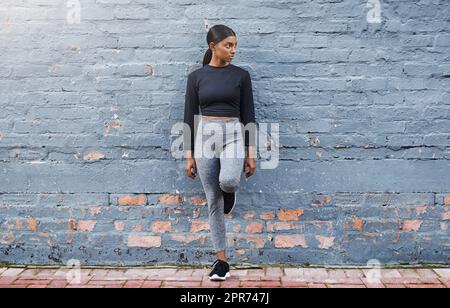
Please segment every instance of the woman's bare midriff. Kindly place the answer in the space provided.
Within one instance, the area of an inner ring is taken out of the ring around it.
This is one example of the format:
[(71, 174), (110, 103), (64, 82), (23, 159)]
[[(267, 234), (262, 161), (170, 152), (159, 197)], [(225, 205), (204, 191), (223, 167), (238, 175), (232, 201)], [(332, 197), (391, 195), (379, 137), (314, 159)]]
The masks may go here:
[(208, 116), (202, 115), (201, 117), (205, 119), (215, 120), (228, 119), (240, 119), (237, 117), (222, 117)]

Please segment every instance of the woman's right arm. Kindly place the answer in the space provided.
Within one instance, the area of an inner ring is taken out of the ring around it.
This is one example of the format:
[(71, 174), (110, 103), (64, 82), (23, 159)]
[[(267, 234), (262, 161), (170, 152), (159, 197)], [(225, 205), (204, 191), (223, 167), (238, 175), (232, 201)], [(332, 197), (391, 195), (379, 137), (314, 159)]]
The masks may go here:
[(197, 89), (196, 84), (195, 76), (192, 72), (188, 76), (186, 88), (185, 99), (184, 122), (185, 123), (184, 138), (184, 147), (186, 158), (192, 158), (194, 153), (195, 136), (194, 134), (195, 130), (194, 125), (194, 117), (199, 114), (199, 102)]
[(184, 136), (184, 144), (186, 163), (186, 175), (191, 178), (195, 179), (197, 172), (196, 161), (193, 159), (195, 150), (194, 148), (195, 142), (195, 129), (194, 125), (195, 115), (199, 115), (199, 104), (198, 93), (194, 76), (191, 72), (188, 76), (186, 88), (185, 100), (184, 121), (185, 125)]

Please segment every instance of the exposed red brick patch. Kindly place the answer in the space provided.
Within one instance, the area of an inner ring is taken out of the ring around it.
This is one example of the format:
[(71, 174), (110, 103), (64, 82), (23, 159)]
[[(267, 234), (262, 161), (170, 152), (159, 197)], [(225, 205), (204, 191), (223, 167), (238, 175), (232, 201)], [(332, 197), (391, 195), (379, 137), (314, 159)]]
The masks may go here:
[(246, 237), (242, 237), (248, 242), (246, 243), (254, 243), (256, 246), (256, 248), (264, 248), (265, 245), (267, 240), (263, 237), (259, 236), (244, 236)]
[(78, 223), (77, 227), (77, 231), (80, 232), (89, 232), (93, 231), (94, 228), (97, 222), (92, 220), (80, 220)]
[(320, 207), (326, 204), (331, 202), (333, 198), (332, 197), (331, 195), (326, 195), (325, 197), (319, 200), (314, 200), (314, 201), (312, 206), (315, 207)]
[(160, 247), (161, 245), (161, 237), (159, 236), (148, 236), (134, 235), (130, 235), (128, 238), (128, 244), (127, 242), (128, 247), (143, 247), (143, 248)]
[(300, 246), (304, 248), (308, 248), (308, 247), (305, 236), (303, 235), (279, 235), (275, 237), (275, 247), (278, 248), (292, 248), (298, 246)]
[(182, 199), (180, 195), (178, 194), (176, 195), (164, 195), (159, 197), (158, 203), (172, 205), (178, 205), (182, 203)]
[(302, 209), (293, 210), (287, 209), (289, 210), (284, 210), (280, 209), (278, 212), (278, 219), (282, 221), (289, 221), (298, 220), (300, 216), (304, 213), (304, 210)]
[(282, 222), (277, 221), (273, 222), (267, 222), (267, 232), (279, 231), (284, 230), (290, 230), (297, 229), (304, 230), (304, 225), (302, 225), (290, 222)]
[(445, 211), (447, 212), (444, 212), (442, 216), (442, 220), (447, 221), (445, 220), (450, 220), (450, 211)]
[(232, 229), (234, 231), (232, 232), (239, 233), (241, 230), (241, 226), (239, 225), (234, 225)]
[(92, 207), (91, 209), (90, 207), (90, 211), (91, 215), (97, 215), (101, 213), (101, 207)]
[(91, 152), (83, 157), (84, 160), (89, 161), (93, 161), (100, 160), (106, 157), (100, 152), (94, 150), (94, 151)]
[(405, 220), (403, 223), (403, 230), (409, 232), (414, 231), (418, 231), (420, 228), (422, 224), (422, 221), (416, 220)]
[(330, 231), (331, 230), (333, 229), (333, 222), (329, 221), (311, 221), (312, 224), (319, 228), (325, 228)]
[(123, 231), (125, 227), (125, 223), (122, 221), (116, 221), (114, 222), (115, 226), (115, 229), (118, 231)]
[(118, 204), (121, 206), (137, 206), (146, 205), (147, 203), (147, 196), (144, 194), (139, 194), (141, 195), (132, 196), (128, 195), (119, 197), (118, 200)]
[(172, 230), (171, 222), (169, 221), (154, 221), (152, 225), (152, 232), (157, 233), (162, 233), (171, 232)]
[(266, 213), (261, 213), (260, 216), (261, 219), (266, 219), (264, 220), (270, 219), (274, 219), (275, 217), (274, 213), (272, 212), (264, 212)]
[(353, 221), (353, 228), (358, 231), (363, 231), (364, 225), (364, 223), (362, 219), (360, 218), (355, 218)]
[(319, 241), (319, 245), (318, 247), (322, 249), (327, 249), (331, 248), (334, 244), (335, 237), (315, 236), (317, 237), (315, 238)]
[(254, 218), (254, 217), (256, 214), (256, 212), (254, 211), (250, 211), (246, 213), (245, 212), (244, 219), (248, 220)]
[(209, 222), (207, 221), (192, 221), (191, 226), (191, 232), (194, 233), (201, 232), (199, 231), (209, 230)]
[(35, 232), (37, 231), (37, 224), (38, 226), (36, 219), (34, 218), (31, 218), (27, 219), (28, 228), (32, 231)]
[(200, 196), (195, 196), (190, 198), (190, 203), (193, 205), (198, 206), (202, 206), (207, 204), (207, 201), (203, 198)]
[(416, 213), (419, 215), (425, 214), (427, 211), (428, 207), (426, 206), (419, 206), (421, 207), (416, 207)]
[(206, 239), (206, 237), (205, 236), (193, 235), (173, 235), (171, 236), (172, 240), (180, 242), (189, 243), (197, 240), (200, 241), (201, 244), (204, 244)]
[(445, 196), (444, 199), (444, 205), (449, 206), (450, 206), (450, 194), (449, 196)]
[(263, 231), (263, 225), (259, 222), (251, 222), (246, 228), (246, 233), (262, 233)]

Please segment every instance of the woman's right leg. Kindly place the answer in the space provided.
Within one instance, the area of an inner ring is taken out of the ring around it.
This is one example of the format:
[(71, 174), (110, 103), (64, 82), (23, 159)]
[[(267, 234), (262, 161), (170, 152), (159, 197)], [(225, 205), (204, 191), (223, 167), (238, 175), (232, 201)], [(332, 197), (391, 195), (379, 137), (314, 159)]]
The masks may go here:
[(223, 194), (219, 185), (220, 163), (220, 159), (215, 157), (213, 158), (197, 158), (196, 162), (198, 173), (204, 189), (207, 201), (209, 213), (209, 223), (212, 240), (213, 245), (216, 253), (222, 253), (226, 248), (226, 231)]
[[(197, 171), (201, 181), (207, 200), (209, 216), (209, 222), (211, 237), (214, 249), (217, 255), (217, 258), (226, 261), (226, 257), (225, 253), (226, 247), (226, 230), (224, 208), (224, 202), (223, 193), (220, 186), (219, 179), (221, 166), (220, 165), (220, 158), (216, 151), (218, 136), (209, 136), (203, 135), (204, 139), (199, 137), (202, 132), (198, 130), (195, 147), (196, 150), (194, 155), (197, 167)], [(203, 142), (207, 139), (213, 142), (213, 148), (205, 149)], [(208, 122), (201, 121), (199, 125), (200, 128), (204, 128)], [(201, 147), (203, 151), (199, 151)]]

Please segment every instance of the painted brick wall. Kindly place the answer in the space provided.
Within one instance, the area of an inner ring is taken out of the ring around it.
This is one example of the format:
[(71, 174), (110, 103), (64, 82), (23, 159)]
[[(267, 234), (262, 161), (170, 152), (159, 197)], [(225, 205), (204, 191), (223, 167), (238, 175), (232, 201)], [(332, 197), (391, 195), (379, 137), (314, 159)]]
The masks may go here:
[(205, 24), (225, 23), (238, 33), (239, 47), (234, 64), (248, 69), (252, 77), (258, 122), (279, 123), (279, 167), (261, 170), (258, 158), (256, 175), (246, 181), (243, 175), (236, 211), (227, 219), (228, 239), (232, 263), (365, 264), (373, 258), (384, 264), (450, 263), (450, 5), (449, 0), (382, 0), (378, 11), (377, 0), (209, 1), (179, 0), (0, 0), (0, 262), (22, 264), (63, 264), (74, 258), (85, 264), (138, 265), (164, 263), (209, 263), (213, 258), (207, 220), (207, 206), (199, 178), (195, 182), (185, 177), (183, 160), (171, 156), (172, 126), (182, 120), (187, 73), (199, 67), (206, 47)]

